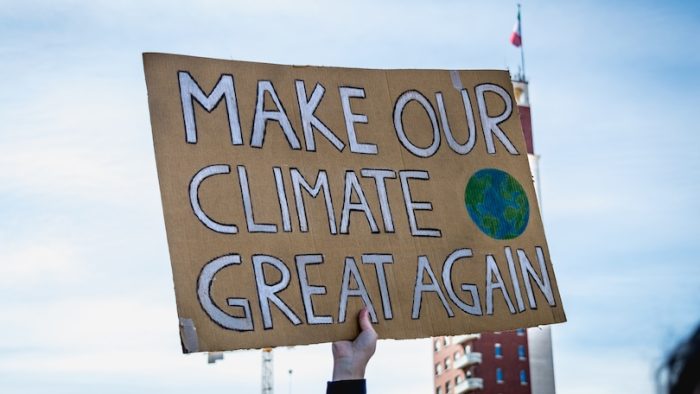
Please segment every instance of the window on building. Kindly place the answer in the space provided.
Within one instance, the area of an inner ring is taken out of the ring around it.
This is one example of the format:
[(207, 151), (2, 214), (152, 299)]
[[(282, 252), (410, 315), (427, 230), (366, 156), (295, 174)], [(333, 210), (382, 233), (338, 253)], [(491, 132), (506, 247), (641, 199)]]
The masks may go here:
[(443, 342), (443, 346), (447, 346), (448, 342), (447, 344), (447, 337), (443, 337), (442, 340)]
[(455, 381), (456, 385), (458, 385), (464, 380), (462, 376), (463, 375), (459, 375), (457, 376)]
[(472, 348), (471, 345), (467, 345), (463, 348), (465, 349), (465, 354), (468, 353), (470, 353)]
[(456, 362), (458, 360), (461, 355), (459, 352), (455, 352), (454, 355), (454, 361)]
[(517, 329), (516, 332), (518, 336), (524, 336), (525, 334), (525, 329), (521, 328), (522, 329)]
[(495, 356), (497, 358), (502, 358), (503, 354), (502, 353), (502, 347), (500, 343), (496, 343), (494, 346)]
[(525, 346), (523, 345), (519, 345), (518, 348), (518, 357), (520, 360), (524, 360), (526, 359), (526, 355)]
[(496, 371), (496, 380), (498, 384), (502, 384), (504, 382), (503, 375), (503, 371), (501, 368), (497, 368)]
[(437, 363), (435, 366), (435, 375), (440, 375), (442, 372), (442, 365), (441, 363)]
[(528, 385), (527, 374), (525, 370), (521, 370), (520, 373), (520, 381), (521, 385)]
[(446, 394), (450, 394), (451, 393), (450, 388), (451, 390), (451, 382), (449, 381), (448, 380), (445, 384), (445, 390)]
[(444, 361), (445, 365), (445, 369), (450, 369), (451, 365), (451, 361), (452, 361), (450, 357), (446, 357)]
[(439, 339), (437, 340), (436, 340), (434, 344), (434, 348), (435, 352), (439, 351), (440, 349), (440, 343)]
[(442, 394), (442, 389), (441, 387), (437, 387), (435, 391), (436, 394)]

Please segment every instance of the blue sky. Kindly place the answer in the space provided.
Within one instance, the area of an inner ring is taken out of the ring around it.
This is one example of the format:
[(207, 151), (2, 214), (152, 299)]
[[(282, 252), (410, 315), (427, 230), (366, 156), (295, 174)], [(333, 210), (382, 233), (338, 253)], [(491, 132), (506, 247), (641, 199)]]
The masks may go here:
[[(2, 393), (165, 392), (238, 388), (237, 392), (259, 392), (259, 352), (236, 352), (214, 365), (207, 365), (202, 355), (180, 355), (175, 305), (152, 146), (141, 53), (151, 51), (277, 63), (382, 68), (517, 68), (519, 53), (507, 41), (515, 20), (515, 2), (461, 1), (246, 2), (209, 0), (187, 5), (168, 1), (2, 1), (0, 5), (0, 71), (4, 77), (0, 97), (0, 379)], [(540, 156), (544, 222), (568, 322), (553, 329), (557, 389), (563, 393), (653, 392), (652, 373), (666, 351), (700, 321), (700, 266), (697, 262), (700, 182), (700, 133), (697, 110), (700, 87), (700, 54), (695, 43), (700, 34), (700, 4), (689, 2), (618, 1), (562, 2), (526, 1), (523, 5), (523, 31), (531, 89), (535, 147)], [(367, 373), (372, 391), (384, 393), (431, 392), (431, 347), (427, 340), (381, 342)], [(294, 392), (320, 392), (331, 371), (329, 344), (276, 350), (276, 385), (286, 391), (292, 367)]]

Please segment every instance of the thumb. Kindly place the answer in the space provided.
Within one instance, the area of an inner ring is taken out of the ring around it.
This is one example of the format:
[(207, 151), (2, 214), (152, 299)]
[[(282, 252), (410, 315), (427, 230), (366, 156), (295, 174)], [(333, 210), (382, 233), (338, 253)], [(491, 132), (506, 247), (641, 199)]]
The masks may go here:
[(366, 364), (375, 352), (378, 336), (372, 325), (367, 308), (363, 308), (360, 312), (358, 319), (361, 330), (361, 332), (352, 343), (353, 348), (356, 353), (358, 360), (362, 360), (363, 364), (363, 370)]
[(373, 332), (375, 331), (372, 325), (367, 307), (362, 308), (362, 309), (359, 314), (359, 318), (358, 318), (361, 331), (364, 332), (366, 331)]

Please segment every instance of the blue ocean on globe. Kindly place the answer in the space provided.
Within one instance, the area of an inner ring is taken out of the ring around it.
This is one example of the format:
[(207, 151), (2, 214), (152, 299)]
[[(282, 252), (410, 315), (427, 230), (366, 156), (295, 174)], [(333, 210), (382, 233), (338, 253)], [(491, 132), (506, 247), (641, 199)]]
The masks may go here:
[(506, 172), (492, 168), (478, 170), (469, 180), (465, 190), (465, 204), (470, 217), (480, 230), (492, 238), (502, 240), (515, 238), (521, 235), (527, 226), (529, 218), (529, 204), (524, 189), (516, 179)]

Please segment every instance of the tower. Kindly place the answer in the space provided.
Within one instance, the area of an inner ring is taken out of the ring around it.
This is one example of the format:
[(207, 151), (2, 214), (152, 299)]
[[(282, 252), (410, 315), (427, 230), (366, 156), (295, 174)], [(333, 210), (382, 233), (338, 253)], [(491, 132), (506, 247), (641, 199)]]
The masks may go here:
[[(551, 332), (550, 326), (527, 328), (527, 339), (528, 345), (531, 393), (555, 394)], [(527, 79), (523, 75), (516, 77), (513, 81), (515, 99), (519, 109), (521, 122), (528, 152), (528, 158), (540, 209), (542, 209), (542, 200), (539, 175), (539, 155), (534, 153), (533, 135), (529, 97), (529, 88)]]
[[(509, 393), (518, 394), (555, 394), (551, 337), (551, 328), (546, 326), (505, 332), (498, 332), (433, 338), (433, 346), (434, 386), (436, 394), (486, 393), (491, 394)], [(541, 203), (541, 194), (539, 188), (539, 157), (534, 150), (528, 83), (522, 71), (513, 80), (515, 99), (518, 107), (537, 198)]]

